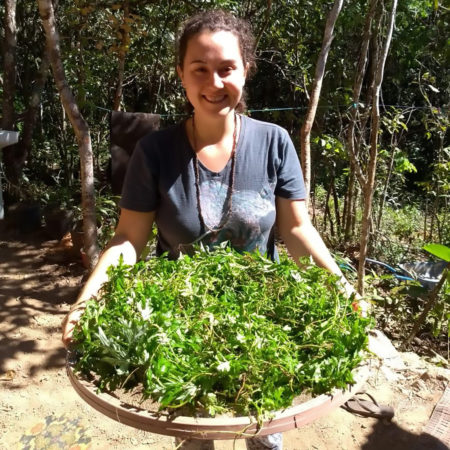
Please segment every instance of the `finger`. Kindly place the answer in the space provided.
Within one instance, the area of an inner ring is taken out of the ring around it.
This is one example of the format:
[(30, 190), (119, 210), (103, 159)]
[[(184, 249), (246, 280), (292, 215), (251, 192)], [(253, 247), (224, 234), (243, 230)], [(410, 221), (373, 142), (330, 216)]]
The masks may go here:
[(363, 299), (359, 294), (358, 297), (354, 297), (357, 298), (351, 304), (353, 311), (357, 312), (364, 318), (368, 317), (368, 313), (370, 312), (370, 303), (369, 303)]
[(70, 321), (63, 331), (62, 340), (63, 344), (67, 347), (73, 342), (73, 333), (77, 323), (77, 321)]
[(361, 300), (359, 300), (359, 305), (361, 313), (361, 316), (365, 318), (368, 317), (368, 314), (370, 310), (370, 303), (369, 303), (361, 298)]
[(73, 329), (69, 330), (68, 330), (63, 334), (62, 339), (62, 341), (65, 347), (67, 348), (72, 342), (73, 341), (72, 336)]
[(66, 347), (73, 341), (72, 336), (75, 328), (80, 318), (84, 311), (84, 309), (79, 308), (68, 313), (63, 320), (62, 325), (62, 341)]

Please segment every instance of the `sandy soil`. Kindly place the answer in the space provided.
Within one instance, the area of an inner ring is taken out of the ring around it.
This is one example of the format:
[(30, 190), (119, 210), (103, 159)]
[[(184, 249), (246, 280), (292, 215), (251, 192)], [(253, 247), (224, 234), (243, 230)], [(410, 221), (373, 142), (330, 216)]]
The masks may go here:
[[(65, 351), (60, 340), (60, 323), (76, 297), (85, 273), (77, 257), (71, 254), (69, 242), (49, 241), (42, 231), (25, 237), (17, 235), (15, 230), (0, 230), (0, 449), (83, 449), (148, 449), (167, 450), (176, 448), (173, 438), (145, 432), (117, 423), (94, 410), (80, 399), (68, 380), (65, 368)], [(332, 450), (381, 449), (402, 450), (447, 448), (434, 438), (424, 443), (421, 433), (450, 379), (450, 371), (429, 364), (413, 353), (401, 353), (394, 364), (384, 364), (379, 370), (374, 370), (365, 387), (379, 402), (394, 406), (396, 416), (392, 422), (356, 416), (339, 408), (309, 425), (284, 433), (284, 450)], [(244, 441), (216, 441), (215, 450), (245, 449)]]

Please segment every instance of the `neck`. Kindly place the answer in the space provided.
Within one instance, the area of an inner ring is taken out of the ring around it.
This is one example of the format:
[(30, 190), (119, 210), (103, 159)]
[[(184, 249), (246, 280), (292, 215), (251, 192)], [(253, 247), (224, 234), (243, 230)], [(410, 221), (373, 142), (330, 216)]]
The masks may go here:
[(187, 126), (188, 131), (188, 135), (190, 139), (191, 145), (198, 159), (210, 170), (216, 172), (220, 172), (226, 165), (231, 157), (234, 165), (234, 157), (239, 131), (237, 115), (233, 114), (232, 118), (231, 130), (228, 124), (222, 124), (221, 128), (216, 128), (213, 132), (205, 133), (209, 130), (205, 130), (204, 123), (202, 123), (204, 132), (201, 136), (198, 130), (198, 117), (194, 114)]
[(232, 138), (235, 126), (235, 111), (228, 113), (225, 117), (213, 118), (208, 117), (203, 117), (199, 114), (195, 114), (195, 120), (196, 140), (198, 145), (204, 146), (217, 145), (224, 141)]

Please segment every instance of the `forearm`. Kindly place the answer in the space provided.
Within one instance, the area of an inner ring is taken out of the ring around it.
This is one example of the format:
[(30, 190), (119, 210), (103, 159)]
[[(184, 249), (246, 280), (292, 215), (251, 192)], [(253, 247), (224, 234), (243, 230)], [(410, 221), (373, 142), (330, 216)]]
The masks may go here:
[(300, 258), (306, 256), (311, 256), (317, 265), (340, 277), (341, 283), (347, 294), (350, 295), (354, 293), (354, 287), (348, 282), (323, 241), (320, 235), (310, 222), (309, 222), (293, 228), (287, 233), (283, 237), (284, 242), (291, 256), (298, 265), (301, 267)]
[(148, 240), (154, 218), (154, 212), (145, 213), (122, 209), (118, 225), (116, 229), (115, 234), (102, 254), (96, 267), (81, 291), (78, 297), (77, 304), (82, 303), (96, 295), (103, 283), (107, 281), (107, 269), (112, 265), (117, 265), (122, 254), (124, 263), (131, 265), (135, 264), (138, 259)]
[(96, 296), (101, 288), (108, 278), (107, 272), (109, 267), (118, 264), (122, 255), (124, 263), (131, 265), (137, 261), (148, 240), (154, 218), (154, 212), (143, 213), (125, 209), (122, 209), (118, 225), (114, 236), (102, 254), (94, 270), (80, 292), (77, 300), (63, 320), (62, 327), (63, 335), (62, 339), (65, 346), (68, 346), (72, 341), (72, 337), (74, 329), (84, 311), (86, 301)]
[(332, 273), (338, 275), (344, 288), (349, 295), (355, 292), (353, 288), (343, 275), (339, 267), (317, 231), (310, 221), (304, 200), (300, 201), (277, 198), (277, 225), (282, 238), (291, 256), (298, 265), (301, 266), (299, 259), (305, 256), (311, 256), (316, 264), (321, 267), (326, 269)]
[(318, 266), (326, 269), (332, 273), (342, 276), (342, 272), (327, 248), (317, 230), (309, 223), (294, 227), (287, 233), (283, 236), (283, 240), (291, 256), (298, 265), (299, 263), (299, 258), (310, 255)]

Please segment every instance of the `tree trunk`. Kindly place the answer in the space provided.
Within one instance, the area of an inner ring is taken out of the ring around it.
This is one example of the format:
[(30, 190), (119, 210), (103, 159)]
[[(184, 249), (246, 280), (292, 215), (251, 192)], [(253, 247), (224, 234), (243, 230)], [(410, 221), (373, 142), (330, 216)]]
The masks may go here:
[[(9, 131), (14, 131), (14, 102), (16, 86), (16, 50), (17, 46), (16, 7), (16, 0), (5, 0), (4, 32), (3, 55), (3, 89), (2, 118), (0, 128)], [(13, 178), (14, 172), (12, 169), (14, 166), (14, 157), (17, 145), (12, 145), (0, 151), (0, 163), (3, 155), (5, 171), (7, 178)]]
[(384, 207), (386, 201), (388, 189), (393, 170), (394, 163), (395, 159), (395, 153), (397, 149), (396, 146), (393, 145), (392, 151), (389, 163), (388, 170), (380, 202), (378, 215), (376, 223), (376, 228), (378, 231), (381, 227), (381, 224)]
[(272, 0), (267, 0), (267, 7), (265, 13), (265, 20), (257, 35), (256, 34), (255, 43), (255, 51), (258, 46), (261, 39), (270, 22), (271, 14)]
[(301, 157), (306, 193), (306, 202), (308, 205), (311, 177), (310, 137), (312, 126), (314, 122), (321, 90), (328, 55), (334, 35), (333, 36), (334, 27), (343, 4), (343, 0), (335, 0), (333, 7), (328, 15), (323, 38), (322, 47), (316, 65), (315, 74), (306, 117), (301, 129)]
[(16, 0), (5, 0), (4, 35), (4, 66), (3, 91), (2, 114), (2, 121), (1, 125), (3, 129), (12, 131), (14, 126), (14, 101), (16, 86), (16, 50), (17, 46), (16, 9)]
[(353, 203), (356, 199), (354, 197), (354, 190), (355, 176), (362, 187), (365, 183), (365, 179), (361, 168), (358, 163), (359, 145), (357, 146), (355, 142), (355, 130), (362, 86), (367, 65), (369, 46), (372, 33), (372, 24), (375, 14), (378, 0), (371, 0), (365, 22), (360, 53), (357, 66), (353, 88), (353, 103), (350, 113), (350, 121), (347, 136), (347, 149), (350, 159), (350, 171), (347, 194), (347, 205), (345, 219), (345, 235), (347, 239), (351, 236), (352, 224), (355, 220), (352, 216), (354, 210)]
[(332, 180), (327, 191), (326, 199), (325, 201), (324, 222), (324, 232), (326, 232), (326, 221), (327, 217), (328, 217), (330, 224), (330, 234), (333, 238), (335, 236), (333, 219), (332, 216), (329, 205), (331, 195), (332, 191), (332, 185), (333, 181)]
[(349, 177), (347, 185), (347, 191), (345, 199), (343, 218), (344, 235), (346, 241), (352, 236), (352, 224), (354, 216), (354, 206), (357, 200), (356, 196), (355, 179), (355, 172), (350, 169)]
[[(392, 176), (393, 170), (394, 169), (395, 155), (397, 149), (404, 130), (402, 128), (400, 135), (396, 136), (395, 131), (393, 131), (390, 144), (392, 151), (390, 159), (388, 166), (388, 171), (380, 202), (378, 215), (376, 225), (376, 229), (380, 231), (382, 221), (382, 217), (384, 212), (384, 207), (386, 203), (387, 194)], [(411, 116), (413, 112), (413, 108), (411, 108), (408, 118), (406, 122), (408, 124), (410, 120)], [(375, 235), (375, 244), (377, 239), (378, 235)]]
[[(434, 183), (433, 190), (435, 193), (435, 197), (433, 203), (431, 214), (431, 219), (432, 219), (430, 231), (431, 234), (430, 239), (431, 242), (434, 228), (436, 222), (436, 230), (438, 234), (438, 241), (442, 241), (441, 227), (439, 217), (439, 211), (441, 207), (441, 199), (446, 197), (443, 194), (440, 180), (435, 178)], [(441, 164), (443, 163), (444, 143), (444, 133), (441, 133), (439, 143), (437, 154), (436, 163)], [(443, 128), (446, 126), (442, 124), (441, 127)]]
[(69, 151), (72, 143), (72, 136), (68, 135), (67, 128), (67, 123), (65, 110), (62, 104), (61, 106), (60, 131), (60, 137), (62, 145), (59, 148), (59, 154), (61, 162), (62, 167), (62, 171), (64, 178), (64, 182), (66, 186), (72, 186), (74, 181), (75, 176), (74, 171), (74, 153), (71, 151)]
[(118, 55), (118, 80), (114, 97), (113, 106), (113, 111), (119, 111), (122, 98), (123, 91), (123, 87), (125, 64), (125, 58), (128, 51), (130, 40), (129, 32), (128, 27), (126, 20), (129, 16), (129, 1), (125, 0), (123, 7), (123, 22), (125, 26), (121, 29), (122, 37), (121, 44)]
[(351, 216), (351, 235), (355, 235), (356, 233), (356, 217), (358, 204), (360, 197), (361, 193), (361, 189), (357, 183), (355, 181), (354, 188), (354, 199), (352, 207), (353, 208)]
[(98, 259), (97, 231), (96, 224), (94, 179), (93, 170), (93, 159), (90, 134), (88, 125), (80, 112), (73, 95), (66, 81), (60, 53), (59, 36), (56, 27), (53, 6), (51, 0), (38, 0), (39, 11), (45, 32), (47, 45), (49, 50), (49, 55), (56, 86), (60, 95), (61, 101), (74, 130), (77, 140), (80, 154), (81, 168), (82, 201), (83, 219), (84, 245), (89, 261), (90, 269), (94, 267)]
[(50, 62), (47, 48), (45, 46), (43, 53), (38, 73), (34, 82), (28, 108), (25, 116), (21, 138), (17, 146), (17, 150), (14, 160), (14, 174), (17, 180), (19, 178), (26, 161), (29, 160), (32, 149), (32, 140), (41, 101), (41, 97), (48, 75), (50, 66)]
[(335, 182), (335, 178), (333, 175), (332, 184), (332, 191), (334, 208), (337, 234), (340, 235), (341, 231), (341, 220), (339, 208), (339, 200), (337, 195)]
[(431, 206), (431, 213), (429, 213), (430, 217), (428, 241), (432, 242), (433, 241), (433, 237), (434, 223), (435, 213), (434, 215), (436, 200), (437, 197), (435, 195), (435, 198)]
[(397, 0), (393, 0), (391, 8), (385, 42), (376, 69), (372, 101), (372, 117), (370, 146), (371, 144), (368, 167), (367, 181), (364, 187), (364, 204), (360, 245), (360, 250), (358, 272), (358, 292), (364, 296), (364, 270), (368, 244), (369, 240), (369, 233), (372, 204), (375, 182), (375, 176), (377, 163), (378, 147), (378, 139), (380, 115), (379, 110), (379, 99), (385, 64), (391, 41), (394, 26), (397, 4)]
[(317, 227), (317, 217), (316, 213), (317, 209), (317, 198), (315, 194), (316, 190), (315, 188), (316, 186), (316, 182), (315, 184), (316, 179), (315, 176), (313, 176), (312, 181), (312, 187), (313, 185), (312, 193), (313, 191), (312, 198), (312, 211), (309, 212), (312, 214), (312, 222), (315, 227)]

